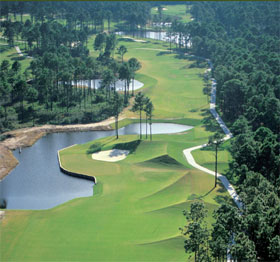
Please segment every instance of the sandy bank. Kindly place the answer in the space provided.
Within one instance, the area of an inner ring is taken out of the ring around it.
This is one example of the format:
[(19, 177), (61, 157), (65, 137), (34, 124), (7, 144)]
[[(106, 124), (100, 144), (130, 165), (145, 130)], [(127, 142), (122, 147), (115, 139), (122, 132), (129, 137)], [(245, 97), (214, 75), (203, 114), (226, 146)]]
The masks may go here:
[[(31, 146), (39, 139), (43, 136), (49, 133), (65, 132), (86, 131), (92, 131), (94, 130), (99, 131), (103, 131), (112, 130), (110, 124), (114, 123), (115, 119), (113, 117), (106, 120), (96, 123), (87, 124), (65, 125), (45, 125), (37, 127), (25, 128), (11, 131), (4, 133), (10, 137), (0, 142), (0, 180), (4, 178), (18, 163), (17, 159), (13, 155), (11, 151), (21, 147), (27, 147)], [(118, 119), (121, 120), (122, 118)]]

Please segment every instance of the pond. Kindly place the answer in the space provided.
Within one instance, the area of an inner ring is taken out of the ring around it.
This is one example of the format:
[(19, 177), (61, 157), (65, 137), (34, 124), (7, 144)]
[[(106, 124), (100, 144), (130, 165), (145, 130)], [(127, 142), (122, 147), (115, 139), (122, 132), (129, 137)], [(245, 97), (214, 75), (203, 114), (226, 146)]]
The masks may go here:
[[(7, 176), (0, 182), (0, 199), (5, 199), (7, 203), (7, 209), (49, 209), (75, 198), (93, 196), (93, 182), (83, 179), (68, 176), (62, 173), (59, 168), (57, 156), (57, 151), (71, 145), (84, 143), (104, 137), (115, 135), (115, 130), (111, 131), (72, 132), (64, 133), (55, 133), (46, 135), (39, 140), (31, 147), (25, 148), (19, 154), (18, 150), (14, 151), (15, 156), (19, 162), (18, 166)], [(165, 123), (154, 123), (152, 126), (152, 134), (175, 133), (185, 131), (193, 127), (184, 125)], [(134, 134), (139, 134), (139, 124), (132, 124), (119, 129), (119, 135)], [(142, 124), (142, 133), (145, 133), (145, 124)], [(98, 174), (96, 176), (98, 180)]]
[[(155, 40), (159, 40), (169, 42), (170, 40), (168, 36), (167, 32), (163, 31), (159, 32), (151, 31), (138, 31), (128, 32), (120, 31), (115, 33), (118, 35), (123, 36), (129, 35), (127, 36), (132, 36), (136, 38), (146, 38)], [(172, 43), (176, 43), (179, 44), (180, 40), (179, 34), (177, 33), (171, 35), (171, 39)], [(187, 44), (188, 47), (191, 47), (191, 44), (189, 40), (186, 44), (183, 35), (181, 41), (183, 47), (184, 46)]]
[[(70, 83), (74, 86), (76, 85), (78, 86), (82, 86), (89, 87), (93, 89), (95, 88), (96, 89), (100, 88), (102, 84), (102, 80), (100, 79), (97, 79), (93, 80), (79, 80), (76, 82), (72, 81), (72, 83)], [(129, 86), (129, 90), (135, 89), (133, 90), (135, 90), (139, 89), (145, 85), (141, 82), (137, 80), (131, 80)], [(125, 80), (117, 80), (115, 83), (116, 92), (117, 91), (124, 91), (125, 87)], [(111, 88), (115, 87), (113, 86), (115, 85), (111, 84)]]

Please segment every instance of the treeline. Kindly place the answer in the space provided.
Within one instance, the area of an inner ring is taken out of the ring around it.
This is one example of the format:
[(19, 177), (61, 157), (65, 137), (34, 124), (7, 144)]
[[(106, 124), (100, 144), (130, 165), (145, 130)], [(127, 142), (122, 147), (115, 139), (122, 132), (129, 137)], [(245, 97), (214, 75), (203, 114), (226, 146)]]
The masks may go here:
[[(99, 54), (97, 58), (89, 57), (88, 38), (92, 32), (85, 21), (81, 19), (74, 26), (66, 19), (65, 23), (57, 18), (62, 14), (67, 18), (67, 12), (71, 10), (74, 15), (89, 7), (91, 3), (77, 3), (76, 12), (73, 8), (75, 3), (62, 3), (58, 2), (36, 3), (36, 12), (42, 11), (41, 18), (30, 13), (31, 19), (27, 19), (24, 23), (17, 21), (13, 22), (9, 20), (11, 13), (16, 16), (19, 12), (17, 6), (23, 4), (22, 14), (29, 10), (35, 3), (31, 2), (5, 2), (1, 10), (8, 8), (5, 21), (1, 21), (1, 29), (10, 46), (14, 46), (14, 41), (23, 41), (26, 48), (26, 52), (32, 59), (30, 66), (24, 72), (19, 61), (12, 63), (7, 60), (2, 61), (0, 75), (1, 80), (0, 89), (0, 131), (3, 132), (21, 126), (49, 123), (54, 124), (86, 123), (99, 121), (114, 115), (113, 98), (112, 93), (116, 93), (116, 83), (120, 78), (124, 83), (120, 108), (127, 105), (130, 96), (134, 94), (134, 90), (129, 91), (129, 85), (135, 76), (135, 72), (142, 67), (137, 59), (132, 58), (127, 62), (123, 60), (124, 54), (128, 51), (125, 46), (118, 47), (118, 42), (115, 34), (101, 32), (96, 35), (92, 48)], [(104, 6), (93, 2), (92, 7), (100, 8), (104, 11)], [(48, 6), (54, 8), (53, 13), (47, 12)], [(115, 57), (115, 53), (120, 54), (121, 60)], [(132, 4), (128, 6), (134, 6), (136, 11), (138, 4)], [(124, 20), (126, 14), (122, 14)]]
[[(68, 28), (71, 29), (79, 27), (86, 30), (104, 31), (105, 29), (109, 31), (111, 30), (111, 22), (122, 22), (120, 26), (130, 30), (136, 30), (138, 25), (141, 27), (145, 27), (150, 17), (150, 2), (134, 2), (130, 1), (126, 2), (118, 2), (110, 1), (104, 2), (100, 1), (72, 2), (37, 2), (18, 1), (16, 2), (2, 2), (0, 12), (2, 17), (5, 17), (8, 22), (12, 15), (15, 19), (19, 15), (21, 23), (23, 20), (23, 15), (27, 13), (30, 14), (32, 22), (37, 22), (42, 23), (46, 21), (50, 21), (62, 19), (62, 20), (66, 21)], [(107, 28), (105, 28), (105, 23), (107, 23)]]
[[(217, 102), (219, 111), (230, 126), (235, 136), (231, 141), (231, 151), (233, 159), (228, 176), (235, 185), (243, 205), (242, 211), (227, 204), (222, 205), (215, 213), (216, 221), (213, 226), (213, 231), (210, 238), (204, 235), (204, 241), (198, 242), (192, 247), (188, 241), (186, 247), (186, 251), (195, 251), (197, 256), (205, 256), (205, 248), (210, 245), (213, 257), (219, 261), (225, 261), (228, 247), (234, 261), (279, 261), (280, 247), (280, 179), (279, 175), (280, 167), (280, 131), (280, 84), (279, 21), (279, 2), (230, 2), (226, 3), (214, 2), (193, 2), (191, 12), (195, 20), (190, 23), (177, 28), (182, 28), (181, 33), (186, 41), (192, 44), (188, 47), (182, 47), (186, 51), (191, 52), (196, 55), (208, 58), (212, 61), (214, 66), (213, 75), (217, 81)], [(201, 245), (201, 255), (199, 251), (199, 245)], [(203, 219), (199, 217), (201, 224)]]

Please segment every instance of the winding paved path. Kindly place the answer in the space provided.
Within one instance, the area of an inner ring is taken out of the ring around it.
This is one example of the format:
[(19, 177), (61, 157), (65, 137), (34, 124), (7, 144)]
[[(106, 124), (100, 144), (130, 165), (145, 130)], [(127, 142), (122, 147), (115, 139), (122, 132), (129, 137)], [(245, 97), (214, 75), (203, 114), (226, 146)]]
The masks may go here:
[[(216, 111), (216, 80), (212, 78), (211, 81), (212, 81), (211, 98), (210, 107), (210, 111), (219, 124), (220, 126), (223, 130), (226, 136), (224, 137), (224, 141), (225, 141), (233, 137), (233, 135), (232, 134), (223, 121)], [(183, 152), (189, 164), (198, 169), (202, 171), (212, 175), (215, 176), (215, 172), (204, 167), (203, 167), (196, 163), (191, 153), (194, 150), (200, 149), (207, 146), (207, 144), (202, 144), (204, 145), (201, 145), (190, 148), (183, 150)], [(242, 207), (242, 204), (235, 190), (226, 177), (220, 174), (217, 174), (218, 178), (222, 183), (234, 201), (236, 205), (240, 208)], [(208, 71), (206, 72), (211, 72), (212, 68), (212, 64), (210, 61), (209, 63), (210, 68), (206, 70)]]

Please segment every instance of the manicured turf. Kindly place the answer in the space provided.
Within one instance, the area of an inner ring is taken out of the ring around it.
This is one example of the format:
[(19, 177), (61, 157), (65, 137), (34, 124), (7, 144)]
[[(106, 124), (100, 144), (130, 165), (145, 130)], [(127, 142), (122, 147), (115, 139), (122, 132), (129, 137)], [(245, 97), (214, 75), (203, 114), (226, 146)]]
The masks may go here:
[[(185, 224), (185, 219), (182, 213), (196, 199), (203, 201), (210, 213), (223, 201), (230, 201), (222, 185), (213, 190), (214, 177), (194, 169), (188, 165), (182, 152), (186, 148), (205, 143), (210, 135), (201, 124), (203, 109), (208, 108), (207, 99), (202, 93), (203, 83), (199, 75), (206, 69), (188, 68), (193, 62), (178, 57), (174, 54), (162, 53), (151, 49), (167, 49), (166, 44), (154, 40), (147, 43), (123, 42), (129, 50), (124, 59), (135, 57), (141, 61), (142, 67), (137, 76), (145, 85), (142, 91), (151, 98), (156, 109), (154, 119), (176, 118), (175, 122), (192, 124), (196, 127), (184, 133), (169, 135), (155, 135), (152, 142), (143, 140), (125, 160), (113, 163), (92, 160), (91, 155), (87, 153), (88, 148), (96, 141), (70, 148), (61, 152), (62, 163), (68, 169), (96, 176), (99, 183), (94, 187), (94, 197), (76, 199), (52, 209), (44, 211), (7, 211), (5, 219), (1, 223), (1, 261), (52, 261), (56, 260), (71, 261), (187, 261), (183, 246), (183, 239), (178, 228)], [(119, 143), (128, 143), (134, 141), (139, 137), (132, 136), (123, 136), (117, 141), (113, 136), (99, 140), (105, 150), (111, 149)], [(126, 110), (125, 116), (139, 117), (138, 115)], [(207, 217), (209, 225), (213, 222), (212, 217)], [(91, 55), (97, 55), (92, 50)]]
[[(128, 50), (124, 57), (125, 60), (134, 57), (141, 61), (142, 68), (138, 72), (136, 79), (144, 83), (142, 90), (146, 95), (150, 97), (155, 107), (154, 118), (182, 118), (203, 119), (202, 110), (208, 108), (207, 96), (203, 95), (203, 81), (201, 77), (206, 68), (189, 67), (196, 61), (189, 61), (178, 55), (167, 51), (169, 45), (160, 41), (150, 40), (146, 43), (121, 41), (117, 45), (125, 45)], [(92, 56), (97, 56), (99, 52), (93, 51), (93, 37), (89, 41), (88, 47)], [(136, 117), (138, 115), (126, 109), (125, 116), (130, 117)]]
[[(162, 10), (163, 15), (167, 15), (173, 17), (173, 18), (176, 17), (180, 18), (182, 22), (190, 22), (191, 20), (191, 16), (189, 12), (186, 12), (186, 5), (164, 5), (163, 8), (166, 8), (166, 10)], [(151, 9), (151, 14), (158, 14), (158, 12), (156, 8), (155, 7)], [(188, 6), (188, 11), (190, 7), (191, 6)]]
[[(214, 148), (205, 148), (197, 150), (196, 150), (191, 153), (198, 164), (209, 169), (213, 171), (215, 171), (215, 152)], [(230, 141), (227, 141), (219, 147), (218, 154), (218, 166), (217, 164), (218, 173), (225, 175), (226, 175), (229, 170), (229, 164), (232, 160), (232, 158), (231, 154), (229, 150), (230, 146)], [(232, 179), (232, 178), (228, 177), (231, 183), (235, 184), (237, 182), (233, 180)]]
[[(182, 211), (190, 206), (193, 200), (198, 198), (205, 202), (206, 206), (211, 213), (226, 196), (222, 186), (212, 191), (215, 178), (196, 170), (188, 169), (181, 149), (200, 143), (202, 139), (206, 140), (209, 134), (198, 126), (184, 134), (154, 136), (153, 142), (142, 141), (126, 159), (116, 163), (112, 163), (92, 160), (90, 155), (86, 153), (92, 142), (67, 149), (61, 152), (61, 159), (64, 166), (74, 171), (84, 172), (97, 177), (99, 183), (94, 188), (95, 193), (93, 197), (77, 199), (53, 209), (45, 211), (9, 211), (2, 223), (2, 255), (4, 260), (29, 261), (47, 260), (82, 261), (88, 260), (105, 261), (184, 261), (186, 257), (183, 247), (183, 239), (178, 228), (184, 225), (185, 221)], [(105, 150), (113, 148), (117, 143), (128, 143), (135, 140), (137, 136), (123, 136), (118, 140), (110, 137), (99, 140)], [(194, 139), (197, 133), (201, 134), (201, 139)], [(214, 222), (208, 217), (208, 223)]]
[[(3, 60), (8, 60), (10, 63), (11, 64), (15, 62), (16, 61), (20, 62), (22, 71), (23, 72), (30, 66), (30, 62), (33, 60), (29, 58), (26, 58), (26, 56), (19, 56), (19, 55), (16, 50), (15, 47), (9, 47), (7, 43), (7, 42), (2, 39), (0, 41), (0, 64), (1, 64)], [(22, 52), (24, 52), (24, 44), (21, 42), (15, 41), (15, 45), (19, 46), (20, 47)]]

